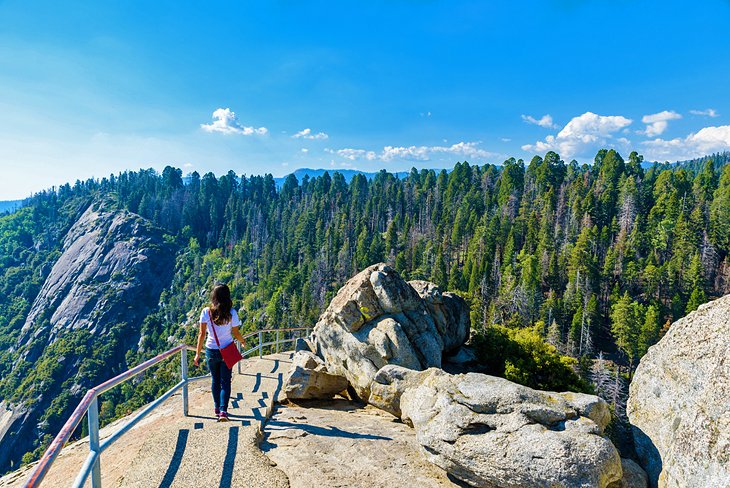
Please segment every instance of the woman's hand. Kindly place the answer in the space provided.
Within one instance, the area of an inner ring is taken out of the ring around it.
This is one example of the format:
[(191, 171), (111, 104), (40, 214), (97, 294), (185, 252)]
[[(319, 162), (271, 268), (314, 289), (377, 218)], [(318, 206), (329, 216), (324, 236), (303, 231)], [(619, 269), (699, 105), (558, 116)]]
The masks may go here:
[(202, 321), (199, 325), (199, 332), (197, 342), (196, 350), (196, 354), (194, 360), (194, 364), (196, 367), (199, 366), (200, 358), (200, 353), (202, 349), (205, 340), (205, 336), (207, 331), (207, 324)]
[(246, 341), (245, 339), (240, 332), (240, 330), (238, 326), (234, 327), (232, 327), (232, 336), (237, 340), (238, 340), (241, 345), (241, 347), (245, 348)]

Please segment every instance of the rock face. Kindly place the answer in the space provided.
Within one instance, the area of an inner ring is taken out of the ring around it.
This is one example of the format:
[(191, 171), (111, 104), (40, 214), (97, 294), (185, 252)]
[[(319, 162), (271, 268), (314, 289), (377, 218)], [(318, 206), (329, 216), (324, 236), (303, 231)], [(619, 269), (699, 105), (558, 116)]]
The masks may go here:
[(615, 447), (601, 435), (610, 417), (608, 405), (597, 397), (585, 394), (541, 392), (516, 384), (504, 379), (476, 373), (452, 375), (435, 368), (419, 372), (392, 365), (379, 370), (371, 389), (370, 403), (393, 413), (415, 428), (417, 438), (429, 460), (459, 479), (474, 486), (491, 487), (605, 487), (622, 478), (621, 460)]
[(370, 384), (380, 368), (388, 364), (393, 364), (416, 370), (440, 366), (444, 352), (456, 349), (467, 340), (470, 327), (467, 308), (463, 300), (450, 294), (442, 294), (435, 285), (423, 282), (416, 283), (425, 299), (392, 268), (382, 263), (367, 268), (350, 279), (339, 291), (317, 323), (310, 338), (314, 352), (324, 360), (329, 372), (347, 378), (359, 398), (367, 400), (370, 393)]
[(284, 381), (284, 390), (288, 399), (323, 399), (330, 398), (347, 388), (348, 383), (345, 377), (329, 374), (322, 359), (309, 351), (297, 351), (293, 358), (291, 367)]
[(20, 334), (18, 345), (25, 344), (32, 335), (37, 335), (44, 318), (48, 319), (50, 342), (66, 331), (82, 328), (88, 329), (92, 334), (101, 333), (114, 321), (123, 323), (148, 314), (150, 305), (156, 305), (161, 289), (170, 281), (174, 263), (169, 246), (163, 242), (161, 232), (139, 216), (123, 211), (108, 212), (90, 207), (70, 229), (63, 242), (63, 253), (54, 265), (35, 300)]
[[(174, 249), (163, 240), (162, 232), (140, 217), (125, 211), (108, 211), (92, 206), (87, 209), (66, 235), (61, 254), (46, 279), (30, 310), (15, 347), (23, 360), (33, 364), (41, 358), (49, 346), (68, 334), (88, 331), (96, 348), (108, 342), (116, 345), (109, 360), (110, 370), (98, 371), (100, 381), (117, 373), (116, 368), (124, 363), (126, 350), (137, 345), (141, 322), (157, 305), (161, 291), (169, 284), (174, 268)], [(2, 408), (10, 413), (0, 431), (0, 472), (10, 467), (10, 463), (17, 464), (21, 456), (32, 447), (31, 443), (49, 433), (55, 434), (80, 397), (96, 378), (77, 376), (82, 359), (72, 353), (63, 355), (63, 371), (58, 372), (57, 377), (71, 380), (66, 387), (73, 397), (62, 414), (52, 422), (39, 422), (40, 417), (61, 390), (60, 381), (34, 399), (33, 407), (29, 410), (22, 403), (17, 405), (6, 404)]]
[(438, 286), (428, 281), (415, 280), (408, 282), (425, 302), (430, 313), (433, 318), (438, 331), (444, 342), (444, 354), (451, 354), (458, 350), (469, 338), (470, 328), (469, 308), (464, 299), (451, 292), (442, 292)]
[(621, 480), (618, 481), (611, 484), (608, 488), (646, 488), (648, 484), (648, 477), (645, 471), (635, 462), (629, 459), (622, 458), (621, 461), (622, 470), (623, 474)]
[(730, 295), (704, 305), (672, 325), (666, 335), (642, 358), (631, 383), (627, 411), (632, 426), (637, 453), (653, 487), (730, 487)]

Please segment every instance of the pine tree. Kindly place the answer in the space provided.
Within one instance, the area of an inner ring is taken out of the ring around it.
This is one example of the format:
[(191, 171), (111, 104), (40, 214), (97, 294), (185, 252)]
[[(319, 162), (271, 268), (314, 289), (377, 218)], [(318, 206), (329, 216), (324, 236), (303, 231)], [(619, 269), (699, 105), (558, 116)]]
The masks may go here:
[(557, 321), (553, 320), (548, 328), (546, 340), (552, 345), (560, 352), (564, 352), (564, 346), (562, 340), (562, 332), (560, 327)]
[(355, 254), (355, 259), (358, 269), (361, 270), (374, 263), (370, 262), (370, 243), (371, 239), (366, 227), (363, 227), (357, 239)]
[(630, 297), (626, 291), (623, 296), (611, 307), (611, 331), (615, 339), (617, 347), (626, 355), (632, 365), (637, 355), (637, 346), (639, 333), (638, 326), (639, 317), (637, 317), (638, 305)]
[(443, 255), (443, 253), (439, 250), (436, 255), (435, 265), (432, 270), (431, 280), (440, 287), (445, 290), (448, 282), (448, 279), (445, 262)]
[(690, 296), (686, 306), (685, 313), (688, 314), (694, 311), (707, 301), (706, 293), (700, 287), (695, 287), (692, 292)]
[(367, 265), (371, 265), (380, 262), (384, 261), (385, 249), (385, 243), (380, 233), (376, 232), (371, 240), (367, 255)]
[(653, 305), (649, 305), (646, 310), (644, 320), (638, 340), (637, 349), (638, 356), (639, 358), (643, 356), (651, 345), (655, 344), (658, 339), (660, 324), (659, 315), (657, 307)]
[(723, 169), (717, 190), (714, 193), (714, 197), (710, 209), (710, 226), (714, 244), (726, 250), (730, 249), (730, 165), (726, 165)]
[(580, 355), (581, 330), (582, 328), (584, 316), (584, 310), (582, 305), (580, 305), (573, 315), (569, 332), (568, 343), (568, 353), (572, 356), (576, 356)]

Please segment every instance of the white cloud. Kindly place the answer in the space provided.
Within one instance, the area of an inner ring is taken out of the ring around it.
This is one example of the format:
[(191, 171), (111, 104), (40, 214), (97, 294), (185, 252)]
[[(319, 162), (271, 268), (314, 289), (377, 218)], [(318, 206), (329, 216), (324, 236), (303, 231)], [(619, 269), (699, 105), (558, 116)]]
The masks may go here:
[(705, 110), (689, 110), (690, 114), (694, 115), (711, 117), (712, 118), (717, 117), (720, 115), (719, 114), (715, 109), (709, 108)]
[(429, 158), (429, 148), (425, 146), (415, 146), (403, 147), (385, 146), (379, 159), (382, 159), (388, 161), (395, 159), (413, 160), (420, 161), (427, 161)]
[(328, 134), (321, 132), (313, 134), (310, 128), (305, 128), (292, 136), (292, 138), (299, 138), (311, 140), (325, 140), (329, 138)]
[(673, 111), (665, 111), (667, 110), (654, 114), (646, 115), (642, 117), (642, 123), (646, 124), (646, 129), (637, 133), (642, 133), (650, 137), (661, 135), (666, 130), (669, 121), (673, 120), (682, 119), (681, 115)]
[(476, 158), (486, 158), (496, 156), (496, 154), (477, 147), (481, 142), (460, 142), (447, 147), (442, 147), (436, 146), (432, 148), (432, 151), (436, 152), (456, 154)]
[(602, 116), (591, 112), (587, 112), (579, 116), (575, 117), (556, 135), (547, 136), (544, 141), (538, 141), (533, 144), (527, 144), (520, 147), (524, 150), (540, 152), (555, 151), (565, 158), (571, 158), (576, 156), (587, 155), (591, 152), (603, 147), (612, 145), (611, 141), (613, 134), (620, 131), (632, 123), (632, 120), (622, 116)]
[(240, 124), (234, 112), (227, 108), (218, 108), (212, 113), (213, 122), (210, 124), (201, 124), (200, 127), (206, 132), (212, 133), (217, 132), (225, 134), (252, 135), (264, 135), (268, 133), (268, 129), (264, 127), (257, 128), (248, 126), (244, 126)]
[[(326, 148), (325, 152), (332, 154), (336, 154), (347, 159), (351, 160), (362, 159), (371, 160), (375, 160), (377, 156), (374, 151), (368, 151), (361, 149), (346, 148), (337, 150)], [(334, 164), (334, 161), (331, 162)]]
[(484, 158), (493, 156), (493, 154), (477, 147), (480, 142), (460, 142), (447, 146), (417, 146), (401, 147), (385, 146), (381, 155), (380, 159), (387, 161), (397, 159), (423, 161), (430, 160), (433, 155), (438, 153), (464, 156), (474, 158)]
[(184, 163), (183, 167), (186, 168), (192, 168), (193, 166), (193, 164), (189, 162), (185, 163)]
[(641, 142), (648, 148), (646, 156), (650, 160), (669, 161), (684, 160), (702, 156), (721, 151), (730, 150), (730, 125), (723, 126), (709, 126), (689, 135), (685, 139), (677, 138), (669, 140), (658, 138), (652, 140)]
[(386, 161), (399, 160), (422, 161), (429, 161), (435, 156), (441, 154), (448, 154), (462, 156), (470, 158), (484, 158), (497, 156), (495, 154), (478, 147), (481, 142), (461, 142), (446, 146), (385, 146), (382, 151), (378, 153), (370, 150), (347, 148), (337, 150), (329, 149), (324, 150), (331, 154), (336, 154), (349, 160), (364, 159), (371, 161), (374, 160)]
[(544, 128), (557, 128), (553, 121), (552, 116), (547, 114), (538, 119), (530, 115), (521, 115), (522, 119), (526, 122), (532, 124), (537, 125)]
[(301, 150), (300, 151), (305, 154), (307, 154), (309, 151), (309, 149), (305, 148), (301, 148)]
[(500, 139), (501, 141), (507, 143), (505, 142), (510, 142), (513, 140), (510, 138), (504, 138), (504, 137)]

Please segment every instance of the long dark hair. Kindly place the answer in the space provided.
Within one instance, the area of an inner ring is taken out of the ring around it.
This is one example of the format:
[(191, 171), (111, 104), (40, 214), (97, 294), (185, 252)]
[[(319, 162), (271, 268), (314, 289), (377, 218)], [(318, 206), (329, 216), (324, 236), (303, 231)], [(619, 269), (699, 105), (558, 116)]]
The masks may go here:
[(224, 284), (219, 284), (214, 286), (210, 296), (211, 305), (210, 308), (210, 313), (212, 321), (220, 325), (230, 322), (232, 318), (231, 312), (232, 306), (232, 301), (229, 287)]

